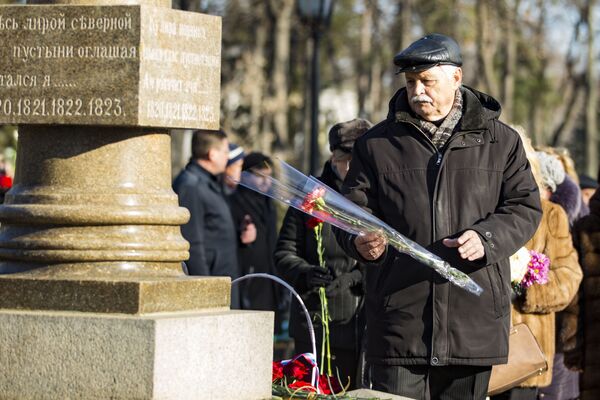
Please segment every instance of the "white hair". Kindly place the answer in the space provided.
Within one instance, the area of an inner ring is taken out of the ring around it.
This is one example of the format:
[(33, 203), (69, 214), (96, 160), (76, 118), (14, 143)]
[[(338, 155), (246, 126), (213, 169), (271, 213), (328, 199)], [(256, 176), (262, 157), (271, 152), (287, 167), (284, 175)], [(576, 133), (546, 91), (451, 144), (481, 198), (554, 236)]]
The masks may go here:
[[(459, 67), (452, 65), (439, 65), (438, 67), (445, 73), (448, 78), (448, 79), (453, 80), (456, 72), (460, 67)], [(462, 81), (459, 83), (462, 84)]]
[(537, 151), (536, 154), (540, 165), (543, 184), (550, 189), (551, 192), (555, 192), (558, 185), (565, 181), (566, 173), (564, 167), (558, 158), (555, 156), (542, 151)]

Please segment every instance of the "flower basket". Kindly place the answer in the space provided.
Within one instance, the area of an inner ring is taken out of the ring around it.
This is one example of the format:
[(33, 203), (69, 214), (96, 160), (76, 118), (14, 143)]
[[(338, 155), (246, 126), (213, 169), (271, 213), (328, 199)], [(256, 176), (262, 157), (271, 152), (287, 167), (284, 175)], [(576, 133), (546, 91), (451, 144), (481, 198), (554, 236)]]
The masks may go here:
[[(244, 280), (257, 278), (273, 280), (287, 288), (298, 301), (304, 313), (307, 323), (313, 353), (308, 353), (297, 356), (293, 359), (283, 361), (284, 365), (290, 366), (290, 370), (294, 368), (292, 364), (300, 360), (299, 367), (311, 369), (311, 378), (310, 383), (299, 380), (288, 383), (285, 378), (282, 371), (280, 383), (272, 383), (272, 391), (273, 399), (298, 399), (325, 400), (330, 399), (351, 400), (378, 400), (374, 398), (360, 398), (345, 395), (346, 389), (340, 386), (341, 392), (335, 390), (335, 384), (327, 378), (319, 375), (319, 369), (316, 362), (317, 356), (314, 329), (309, 313), (303, 301), (298, 293), (288, 283), (277, 277), (266, 273), (255, 273), (243, 276), (236, 279), (232, 280), (232, 285), (240, 282)], [(322, 393), (324, 390), (333, 394), (328, 394)], [(296, 373), (291, 370), (290, 375)], [(325, 378), (328, 382), (323, 382)], [(304, 371), (298, 374), (304, 374)]]

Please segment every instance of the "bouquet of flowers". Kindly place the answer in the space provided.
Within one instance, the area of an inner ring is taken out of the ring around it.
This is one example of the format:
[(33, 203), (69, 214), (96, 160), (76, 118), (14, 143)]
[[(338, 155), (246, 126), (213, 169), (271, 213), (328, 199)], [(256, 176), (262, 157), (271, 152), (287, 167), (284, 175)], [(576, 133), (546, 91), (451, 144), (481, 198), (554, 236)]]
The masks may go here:
[(509, 258), (511, 271), (511, 283), (513, 291), (519, 297), (526, 289), (534, 284), (546, 284), (548, 281), (548, 277), (550, 261), (546, 255), (523, 247)]
[[(317, 393), (317, 389), (311, 384), (311, 371), (317, 365), (311, 353), (305, 353), (297, 356), (290, 360), (286, 360), (273, 362), (273, 384), (281, 384), (291, 390), (299, 390)], [(330, 377), (323, 374), (319, 376), (317, 383), (320, 393), (327, 394), (334, 394), (344, 392), (345, 390), (336, 378)]]
[(259, 173), (246, 171), (242, 173), (239, 184), (282, 202), (347, 232), (358, 235), (375, 232), (385, 236), (387, 242), (400, 252), (407, 254), (434, 270), (453, 284), (477, 295), (482, 294), (482, 288), (463, 272), (452, 267), (445, 261), (399, 233), (387, 224), (363, 209), (312, 176), (306, 176), (286, 163), (280, 160), (276, 160), (275, 169), (281, 174), (277, 179), (270, 176), (262, 175), (270, 184), (258, 187), (251, 175)]
[(378, 399), (363, 399), (346, 395), (346, 388), (342, 387), (338, 379), (324, 374), (319, 376), (315, 387), (310, 383), (311, 379), (311, 370), (316, 368), (316, 361), (311, 353), (305, 353), (288, 360), (273, 362), (272, 389), (273, 395), (278, 396), (273, 398), (300, 399), (318, 399), (327, 400), (331, 399), (374, 400)]

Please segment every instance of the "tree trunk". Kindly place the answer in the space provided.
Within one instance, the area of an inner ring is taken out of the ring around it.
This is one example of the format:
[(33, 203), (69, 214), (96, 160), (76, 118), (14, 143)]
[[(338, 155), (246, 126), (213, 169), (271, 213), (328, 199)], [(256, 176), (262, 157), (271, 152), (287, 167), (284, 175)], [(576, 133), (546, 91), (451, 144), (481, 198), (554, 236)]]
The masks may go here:
[(249, 86), (248, 88), (250, 96), (250, 123), (248, 129), (248, 143), (259, 143), (259, 133), (261, 133), (261, 127), (264, 108), (263, 101), (265, 90), (265, 74), (266, 62), (265, 53), (267, 42), (268, 25), (266, 22), (266, 8), (257, 4), (258, 15), (255, 32), (255, 43), (249, 58), (245, 63), (247, 73), (244, 80), (244, 84)]
[(400, 0), (399, 5), (401, 28), (399, 41), (400, 47), (397, 51), (404, 49), (410, 45), (412, 38), (411, 31), (412, 23), (412, 19), (414, 0)]
[[(545, 33), (546, 10), (544, 0), (537, 0), (536, 4), (539, 11), (538, 19), (535, 26), (534, 31), (533, 45), (537, 52), (538, 64), (537, 70), (532, 71), (533, 75), (533, 79), (537, 82), (536, 87), (541, 88), (546, 78), (546, 67), (548, 58), (544, 49), (545, 38), (544, 31)], [(546, 145), (546, 138), (544, 132), (545, 127), (543, 122), (544, 120), (542, 111), (545, 106), (544, 101), (544, 97), (540, 95), (541, 89), (538, 93), (534, 93), (539, 100), (531, 101), (531, 109), (530, 113), (532, 122), (532, 127), (531, 131), (535, 145)]]
[(587, 15), (588, 37), (587, 48), (588, 52), (587, 61), (587, 93), (586, 116), (586, 171), (589, 176), (596, 176), (598, 173), (598, 143), (597, 120), (598, 112), (597, 108), (598, 100), (598, 85), (596, 77), (596, 69), (594, 39), (594, 14), (595, 0), (588, 0)]
[(360, 51), (358, 61), (358, 66), (357, 70), (358, 74), (357, 84), (358, 114), (362, 119), (367, 115), (366, 107), (366, 102), (370, 87), (371, 82), (370, 69), (373, 56), (372, 48), (373, 28), (374, 0), (364, 0), (363, 4), (365, 9), (361, 17), (361, 30)]
[(291, 22), (295, 4), (295, 0), (278, 0), (270, 2), (272, 12), (275, 17), (275, 42), (273, 72), (273, 77), (272, 81), (273, 87), (274, 108), (273, 113), (273, 126), (278, 142), (281, 147), (287, 148), (293, 144), (289, 135), (288, 114), (289, 107), (288, 100), (288, 81), (290, 50)]
[(514, 97), (515, 77), (517, 49), (516, 32), (517, 27), (518, 9), (520, 4), (520, 0), (514, 0), (513, 4), (509, 1), (506, 2), (506, 17), (504, 21), (506, 40), (506, 54), (503, 84), (503, 94), (502, 98), (503, 114), (503, 118), (507, 123), (514, 123)]
[(479, 79), (483, 80), (482, 84), (484, 91), (494, 97), (498, 97), (498, 86), (494, 72), (494, 66), (493, 59), (496, 48), (491, 32), (491, 27), (493, 27), (495, 22), (492, 15), (492, 11), (488, 0), (477, 0), (476, 6), (477, 22), (477, 44)]

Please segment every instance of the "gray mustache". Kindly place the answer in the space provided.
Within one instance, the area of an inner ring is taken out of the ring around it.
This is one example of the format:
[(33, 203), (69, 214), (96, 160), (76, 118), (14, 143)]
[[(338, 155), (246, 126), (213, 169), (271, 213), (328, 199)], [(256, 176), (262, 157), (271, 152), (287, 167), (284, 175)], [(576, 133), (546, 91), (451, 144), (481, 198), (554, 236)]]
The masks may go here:
[(410, 98), (411, 103), (431, 103), (433, 102), (432, 99), (425, 95), (417, 95)]

